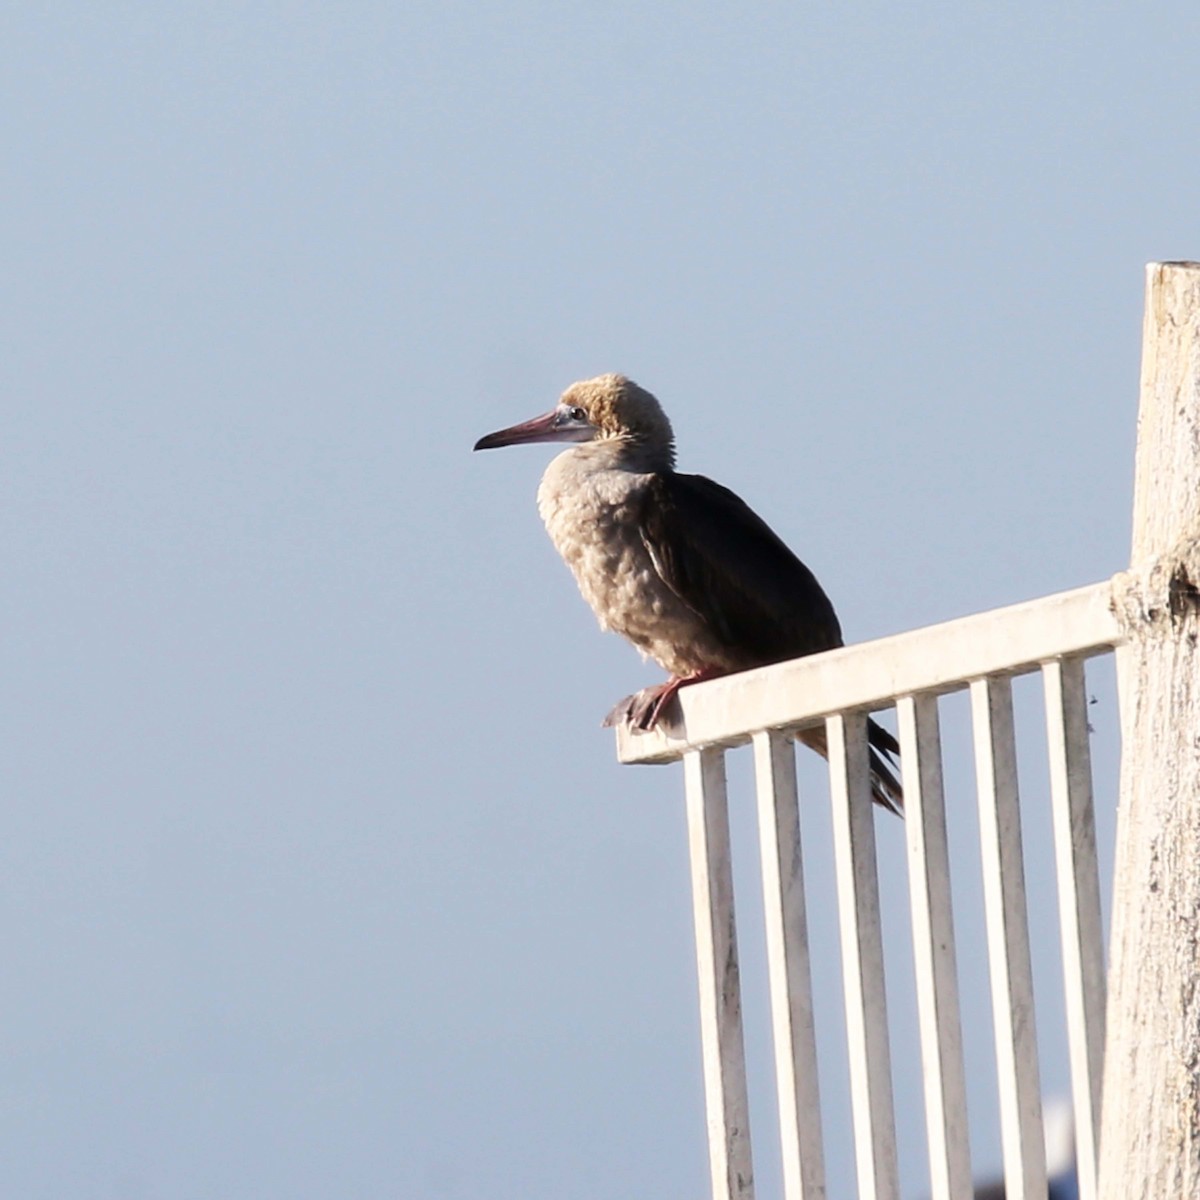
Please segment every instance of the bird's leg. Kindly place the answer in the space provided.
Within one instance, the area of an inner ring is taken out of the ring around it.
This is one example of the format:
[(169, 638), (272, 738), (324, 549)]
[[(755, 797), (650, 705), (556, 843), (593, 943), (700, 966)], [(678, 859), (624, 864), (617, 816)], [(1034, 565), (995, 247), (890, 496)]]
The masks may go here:
[(605, 719), (604, 726), (608, 728), (627, 721), (635, 730), (648, 731), (657, 726), (667, 706), (682, 687), (714, 678), (727, 673), (717, 668), (706, 668), (686, 676), (674, 675), (664, 683), (643, 689), (619, 702)]
[(656, 726), (666, 707), (685, 681), (682, 677), (672, 676), (669, 680), (659, 685), (644, 689), (635, 696), (628, 715), (628, 721), (634, 729), (645, 731), (651, 730)]

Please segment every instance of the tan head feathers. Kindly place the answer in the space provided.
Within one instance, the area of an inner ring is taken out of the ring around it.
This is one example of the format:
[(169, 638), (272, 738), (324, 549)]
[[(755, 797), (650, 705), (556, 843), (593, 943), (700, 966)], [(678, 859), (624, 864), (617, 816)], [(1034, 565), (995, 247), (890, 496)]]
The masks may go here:
[(583, 408), (588, 420), (599, 432), (602, 438), (627, 438), (648, 443), (669, 451), (673, 458), (674, 437), (671, 425), (655, 396), (620, 374), (605, 374), (592, 379), (572, 384), (562, 395), (560, 402), (563, 406)]

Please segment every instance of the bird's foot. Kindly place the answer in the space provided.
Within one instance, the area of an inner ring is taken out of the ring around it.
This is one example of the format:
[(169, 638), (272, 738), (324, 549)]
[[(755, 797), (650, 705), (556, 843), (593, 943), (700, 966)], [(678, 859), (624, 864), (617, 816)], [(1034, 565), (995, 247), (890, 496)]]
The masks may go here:
[(625, 697), (612, 708), (603, 721), (603, 727), (614, 727), (624, 724), (636, 729), (647, 729), (651, 727), (650, 718), (659, 697), (666, 684), (645, 688), (631, 695)]
[(602, 728), (613, 728), (625, 722), (628, 718), (633, 705), (640, 693), (636, 693), (625, 697), (616, 704), (607, 714), (602, 722)]
[(621, 700), (608, 714), (603, 723), (605, 727), (612, 727), (627, 723), (633, 729), (645, 731), (655, 728), (663, 714), (663, 710), (684, 681), (674, 677), (665, 683), (645, 688)]
[(625, 723), (635, 730), (646, 732), (662, 726), (666, 732), (675, 732), (679, 723), (677, 715), (666, 717), (666, 710), (682, 687), (716, 677), (724, 672), (714, 669), (701, 671), (685, 677), (673, 676), (664, 683), (643, 689), (621, 700), (608, 714), (603, 723), (603, 727), (612, 727)]

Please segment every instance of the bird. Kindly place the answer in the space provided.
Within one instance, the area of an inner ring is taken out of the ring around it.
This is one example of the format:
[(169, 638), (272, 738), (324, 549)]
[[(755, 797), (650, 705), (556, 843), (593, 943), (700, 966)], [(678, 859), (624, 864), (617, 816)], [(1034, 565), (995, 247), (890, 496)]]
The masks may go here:
[[(669, 673), (668, 681), (626, 697), (607, 716), (605, 725), (625, 723), (641, 732), (669, 722), (664, 717), (678, 689), (698, 682), (840, 647), (844, 642), (834, 607), (812, 572), (741, 498), (709, 477), (677, 472), (673, 425), (655, 396), (622, 374), (606, 374), (570, 385), (550, 412), (479, 438), (475, 451), (541, 441), (570, 444), (547, 467), (537, 493), (538, 510), (551, 539), (604, 630), (617, 632)], [(893, 735), (871, 719), (868, 726), (872, 795), (878, 805), (901, 813), (904, 793), (893, 771), (900, 749)], [(824, 728), (797, 733), (799, 739), (827, 758)]]

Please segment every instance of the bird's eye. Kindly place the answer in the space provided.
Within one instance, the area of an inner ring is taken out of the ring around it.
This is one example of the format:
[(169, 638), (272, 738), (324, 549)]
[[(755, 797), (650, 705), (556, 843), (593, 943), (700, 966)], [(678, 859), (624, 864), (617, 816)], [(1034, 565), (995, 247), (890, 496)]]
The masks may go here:
[(584, 422), (586, 419), (586, 415), (585, 410), (581, 407), (576, 406), (570, 409), (570, 413), (569, 414), (572, 420), (579, 422)]

